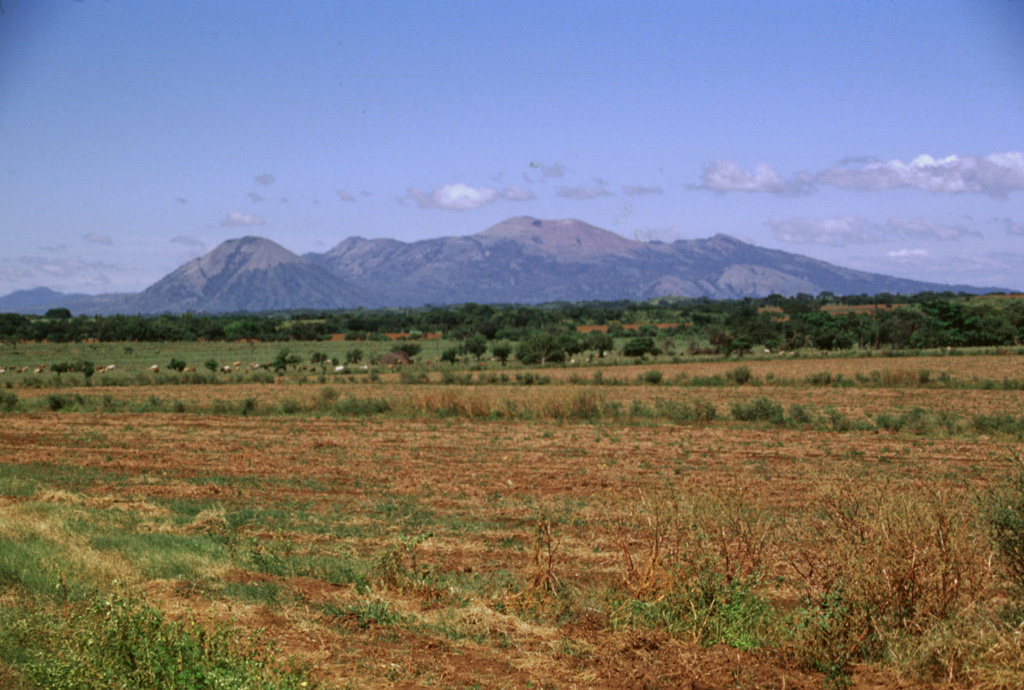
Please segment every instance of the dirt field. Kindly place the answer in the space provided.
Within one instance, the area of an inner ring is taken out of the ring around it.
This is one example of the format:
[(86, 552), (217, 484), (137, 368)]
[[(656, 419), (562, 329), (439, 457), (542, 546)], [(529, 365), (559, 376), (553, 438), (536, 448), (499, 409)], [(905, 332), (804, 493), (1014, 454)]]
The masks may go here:
[[(58, 395), (101, 400), (100, 407), (5, 414), (0, 429), (0, 538), (52, 539), (66, 550), (54, 571), (94, 583), (125, 582), (174, 618), (264, 630), (280, 656), (294, 658), (323, 687), (647, 688), (1012, 687), (1022, 670), (1020, 632), (973, 634), (1007, 599), (1000, 568), (979, 518), (979, 497), (1007, 477), (1024, 447), (1019, 436), (978, 433), (968, 424), (897, 432), (871, 423), (879, 415), (917, 408), (967, 421), (975, 415), (1022, 414), (1024, 391), (935, 386), (944, 373), (958, 381), (1024, 377), (1022, 357), (928, 358), (916, 360), (787, 360), (746, 362), (755, 382), (745, 385), (691, 385), (695, 377), (726, 376), (737, 362), (536, 370), (552, 380), (547, 385), (474, 385), (408, 384), (391, 372), (374, 381), (62, 388)], [(759, 398), (847, 418), (852, 425), (743, 422), (732, 417), (731, 406)], [(642, 411), (699, 399), (718, 410), (714, 419), (681, 423)], [(359, 398), (389, 401), (381, 414), (337, 415), (335, 404)], [(825, 603), (842, 592), (852, 613), (833, 629)], [(842, 388), (806, 382), (823, 371), (864, 382)], [(595, 404), (593, 417), (557, 413), (582, 395)], [(16, 390), (23, 405), (55, 392), (44, 388)], [(663, 372), (661, 386), (636, 382), (652, 368)]]

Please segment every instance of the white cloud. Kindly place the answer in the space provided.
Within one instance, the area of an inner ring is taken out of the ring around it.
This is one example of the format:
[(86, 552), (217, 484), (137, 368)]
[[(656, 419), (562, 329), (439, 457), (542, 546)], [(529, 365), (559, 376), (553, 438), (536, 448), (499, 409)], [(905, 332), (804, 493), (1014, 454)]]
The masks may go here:
[(400, 203), (409, 198), (422, 208), (434, 208), (460, 211), (478, 208), (503, 199), (513, 201), (528, 201), (534, 199), (535, 195), (532, 191), (516, 186), (507, 187), (500, 191), (490, 187), (472, 187), (464, 183), (445, 184), (427, 193), (411, 187), (403, 198), (398, 199)]
[(775, 238), (781, 242), (838, 246), (882, 242), (885, 238), (883, 229), (871, 222), (857, 216), (844, 215), (831, 218), (799, 218), (780, 221), (770, 220), (766, 223), (771, 229)]
[(970, 236), (981, 237), (980, 233), (961, 226), (952, 226), (937, 224), (922, 218), (903, 219), (899, 218), (891, 218), (886, 222), (886, 227), (895, 232), (898, 237), (906, 239), (928, 239), (944, 241), (956, 241)]
[(920, 258), (929, 256), (929, 251), (922, 249), (900, 249), (898, 250), (893, 250), (886, 252), (886, 256), (890, 258), (904, 259), (915, 258)]
[(499, 198), (499, 192), (493, 188), (485, 187), (475, 188), (462, 183), (455, 183), (441, 186), (426, 194), (415, 188), (409, 188), (406, 197), (411, 199), (422, 208), (436, 208), (448, 210), (466, 210), (478, 208), (493, 202)]
[(874, 191), (907, 187), (939, 193), (980, 193), (996, 198), (1006, 198), (1010, 192), (1024, 190), (1024, 151), (991, 154), (983, 157), (951, 155), (938, 160), (928, 155), (921, 155), (908, 162), (893, 160), (885, 162), (870, 162), (851, 168), (840, 165), (820, 173), (815, 178), (816, 182), (843, 188)]
[(587, 200), (612, 195), (609, 191), (601, 187), (593, 187), (585, 186), (571, 187), (561, 186), (556, 189), (556, 195), (563, 198), (579, 200)]
[(830, 218), (800, 218), (778, 221), (770, 219), (767, 223), (777, 240), (784, 242), (838, 246), (875, 243), (895, 240), (956, 241), (971, 237), (982, 237), (981, 233), (959, 225), (945, 225), (931, 222), (923, 218), (889, 218), (883, 226), (858, 216), (841, 215)]
[(220, 223), (220, 227), (242, 227), (260, 225), (264, 225), (266, 220), (262, 217), (238, 212), (230, 212)]
[(662, 189), (657, 187), (648, 187), (640, 185), (626, 185), (621, 188), (624, 194), (631, 196), (638, 196), (658, 194), (662, 194), (664, 193)]
[(276, 179), (274, 175), (269, 173), (264, 173), (253, 178), (254, 181), (260, 184), (268, 186), (274, 183)]
[(752, 172), (746, 171), (730, 160), (720, 159), (704, 166), (700, 184), (690, 188), (707, 190), (722, 193), (732, 191), (760, 192), (784, 195), (795, 195), (811, 193), (813, 185), (809, 176), (804, 173), (798, 174), (789, 180), (785, 180), (775, 169), (764, 163), (758, 163)]
[(112, 239), (106, 234), (89, 233), (83, 236), (83, 239), (89, 242), (105, 245), (112, 245), (113, 243)]
[(83, 276), (91, 271), (102, 272), (114, 271), (120, 269), (116, 265), (104, 262), (88, 262), (78, 258), (56, 259), (31, 256), (24, 256), (13, 261), (23, 269), (30, 269), (25, 275), (42, 274), (48, 277), (63, 278)]
[(355, 202), (356, 200), (353, 196), (346, 191), (341, 189), (336, 190), (337, 195), (343, 202)]
[(514, 201), (527, 201), (535, 199), (535, 195), (532, 191), (516, 186), (511, 186), (502, 190), (501, 194), (506, 199)]

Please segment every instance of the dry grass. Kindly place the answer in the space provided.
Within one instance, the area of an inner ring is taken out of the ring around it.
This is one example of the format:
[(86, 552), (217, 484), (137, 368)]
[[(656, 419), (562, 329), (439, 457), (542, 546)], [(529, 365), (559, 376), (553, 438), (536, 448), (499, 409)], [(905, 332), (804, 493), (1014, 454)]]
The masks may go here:
[[(480, 385), (400, 384), (397, 379), (336, 386), (271, 384), (188, 389), (190, 413), (141, 411), (8, 414), (0, 454), (0, 541), (53, 544), (38, 586), (56, 588), (60, 574), (78, 573), (90, 583), (128, 582), (173, 615), (265, 629), (328, 686), (525, 686), (527, 682), (612, 688), (684, 685), (808, 688), (849, 678), (860, 687), (1011, 687), (1024, 671), (1024, 631), (1003, 618), (1009, 592), (979, 509), (979, 497), (1008, 472), (1020, 440), (938, 430), (923, 434), (866, 428), (839, 432), (825, 426), (771, 427), (728, 419), (729, 405), (764, 395), (786, 407), (835, 408), (855, 421), (914, 406), (962, 415), (1021, 409), (1021, 391), (950, 391), (920, 384), (919, 362), (884, 369), (874, 360), (850, 360), (851, 373), (877, 371), (886, 386), (845, 388), (800, 383), (810, 374), (848, 362), (748, 362), (758, 386), (606, 385), (614, 369), (602, 369), (606, 384)], [(149, 577), (139, 552), (95, 546), (111, 534), (137, 538), (154, 550), (165, 542), (176, 576)], [(691, 403), (699, 397), (719, 409), (719, 420), (680, 424), (629, 412)], [(348, 400), (387, 401), (387, 412), (338, 417), (323, 411)], [(216, 399), (235, 401), (257, 397), (256, 417), (208, 413)], [(167, 393), (160, 386), (103, 391), (141, 401)], [(665, 365), (665, 378), (697, 375), (698, 367)], [(293, 415), (269, 412), (291, 397), (304, 409)], [(701, 376), (724, 375), (736, 362), (700, 368)], [(969, 358), (927, 359), (955, 365)], [(637, 367), (621, 376), (635, 383)]]

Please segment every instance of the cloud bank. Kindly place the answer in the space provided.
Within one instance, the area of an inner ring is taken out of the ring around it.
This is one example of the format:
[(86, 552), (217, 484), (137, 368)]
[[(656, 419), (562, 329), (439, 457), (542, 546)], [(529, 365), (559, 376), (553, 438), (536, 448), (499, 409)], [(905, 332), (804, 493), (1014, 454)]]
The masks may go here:
[(427, 193), (422, 192), (416, 188), (410, 188), (403, 199), (410, 199), (422, 208), (434, 208), (446, 210), (464, 211), (481, 207), (502, 199), (514, 201), (522, 201), (534, 199), (533, 193), (518, 187), (512, 186), (500, 191), (490, 187), (472, 187), (464, 183), (445, 184)]
[(1006, 197), (1010, 192), (1024, 190), (1024, 151), (991, 154), (983, 157), (951, 155), (938, 160), (928, 155), (921, 155), (908, 162), (893, 160), (885, 162), (870, 162), (854, 167), (837, 166), (818, 174), (815, 179), (818, 183), (856, 190), (877, 191), (901, 188), (912, 188), (938, 193), (954, 194), (965, 193), (978, 193), (1001, 199)]
[(220, 223), (220, 227), (242, 227), (260, 225), (264, 225), (266, 220), (262, 217), (238, 212), (230, 212)]
[(959, 225), (955, 226), (934, 223), (922, 218), (891, 218), (881, 225), (860, 217), (849, 215), (842, 215), (829, 218), (799, 218), (784, 220), (770, 220), (766, 222), (777, 241), (800, 244), (816, 244), (830, 246), (843, 246), (853, 244), (868, 244), (889, 241), (956, 241), (971, 237), (982, 237), (981, 233)]
[(721, 159), (704, 166), (700, 184), (696, 185), (691, 188), (723, 193), (732, 191), (761, 192), (782, 195), (797, 195), (813, 192), (813, 185), (809, 175), (802, 173), (786, 180), (772, 167), (764, 163), (758, 163), (752, 171), (746, 171), (731, 160)]
[(751, 171), (745, 170), (732, 161), (725, 159), (715, 161), (704, 166), (700, 183), (690, 188), (721, 193), (736, 191), (791, 195), (812, 193), (818, 185), (865, 191), (882, 191), (905, 188), (944, 194), (977, 193), (1004, 200), (1011, 192), (1024, 190), (1024, 151), (1012, 151), (984, 156), (952, 155), (937, 159), (927, 154), (918, 156), (908, 162), (895, 159), (883, 162), (863, 157), (845, 159), (838, 165), (815, 174), (799, 173), (787, 180), (768, 164), (760, 163)]
[(602, 187), (582, 186), (575, 187), (559, 186), (556, 190), (556, 195), (562, 198), (581, 200), (588, 200), (612, 195), (610, 192)]

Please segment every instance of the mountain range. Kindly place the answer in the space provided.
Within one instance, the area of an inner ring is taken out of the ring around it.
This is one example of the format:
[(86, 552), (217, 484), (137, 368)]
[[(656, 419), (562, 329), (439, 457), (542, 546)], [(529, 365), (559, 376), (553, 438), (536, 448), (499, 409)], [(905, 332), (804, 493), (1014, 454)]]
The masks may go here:
[(298, 255), (263, 237), (246, 237), (226, 241), (201, 257), (188, 262), (140, 293), (95, 295), (63, 294), (44, 288), (16, 292), (0, 298), (0, 311), (38, 313), (64, 306), (76, 314), (123, 314), (256, 312), (277, 310), (409, 307), (466, 303), (537, 303), (554, 301), (639, 300), (663, 296), (703, 297), (731, 299), (828, 291), (838, 295), (946, 291), (984, 293), (1003, 289), (929, 283), (852, 270), (792, 253), (761, 248), (721, 234), (705, 239), (666, 242), (632, 240), (577, 220), (544, 220), (517, 216), (471, 236), (438, 238), (413, 242), (349, 237), (325, 253)]

